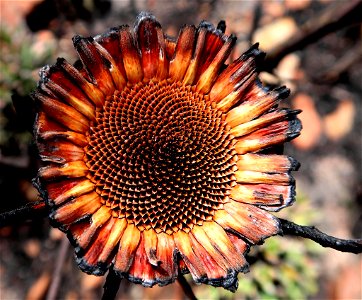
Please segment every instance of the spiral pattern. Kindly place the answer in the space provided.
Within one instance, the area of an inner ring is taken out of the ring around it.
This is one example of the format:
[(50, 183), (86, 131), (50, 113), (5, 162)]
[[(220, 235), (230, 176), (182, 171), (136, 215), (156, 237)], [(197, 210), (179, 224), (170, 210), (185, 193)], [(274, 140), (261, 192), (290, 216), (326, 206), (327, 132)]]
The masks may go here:
[(96, 190), (101, 196), (105, 205), (112, 207), (113, 215), (122, 218), (126, 218), (129, 223), (133, 223), (141, 230), (153, 228), (158, 232), (172, 233), (181, 229), (187, 232), (196, 224), (202, 225), (203, 221), (211, 220), (215, 210), (220, 209), (227, 200), (229, 191), (235, 183), (234, 173), (237, 158), (234, 148), (234, 141), (228, 130), (223, 114), (207, 104), (207, 97), (194, 91), (192, 87), (165, 81), (152, 81), (147, 84), (142, 83), (129, 87), (107, 99), (103, 110), (97, 113), (96, 120), (90, 130), (89, 137), (90, 142), (86, 150), (90, 178), (97, 186)]

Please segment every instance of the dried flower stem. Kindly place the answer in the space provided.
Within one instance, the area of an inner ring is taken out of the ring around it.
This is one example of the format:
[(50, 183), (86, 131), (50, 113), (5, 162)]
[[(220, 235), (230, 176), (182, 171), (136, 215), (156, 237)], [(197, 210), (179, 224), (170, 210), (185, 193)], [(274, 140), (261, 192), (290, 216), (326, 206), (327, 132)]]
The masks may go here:
[(52, 279), (46, 299), (47, 300), (53, 300), (59, 298), (59, 295), (57, 298), (57, 295), (59, 287), (61, 280), (62, 270), (67, 254), (69, 248), (69, 244), (68, 240), (66, 236), (64, 236), (61, 242), (60, 248), (57, 257), (56, 265), (53, 274)]
[(111, 267), (107, 275), (105, 283), (103, 287), (104, 291), (102, 298), (102, 300), (108, 300), (115, 299), (121, 283), (122, 278), (116, 274), (112, 267)]
[(183, 289), (185, 295), (191, 300), (197, 300), (197, 299), (192, 289), (192, 288), (188, 282), (182, 274), (180, 274), (177, 279), (178, 282), (182, 288), (182, 291)]
[(27, 204), (19, 208), (6, 212), (0, 214), (0, 228), (18, 223), (19, 224), (27, 220), (34, 220), (40, 218), (42, 218), (46, 216), (48, 212), (46, 208), (45, 201), (39, 200), (40, 201), (35, 201)]
[(342, 252), (348, 252), (357, 254), (362, 252), (362, 239), (350, 240), (346, 240), (337, 238), (326, 234), (322, 232), (313, 226), (305, 226), (299, 225), (287, 220), (279, 219), (281, 223), (282, 230), (284, 235), (290, 235), (297, 236), (310, 239), (316, 242), (322, 246), (332, 248)]
[(361, 23), (362, 19), (362, 14), (360, 14), (362, 6), (362, 2), (358, 0), (354, 0), (352, 1), (347, 1), (342, 4), (333, 6), (332, 8), (328, 8), (319, 15), (311, 19), (301, 26), (299, 31), (289, 40), (269, 52), (265, 60), (263, 67), (264, 70), (269, 71), (276, 67), (283, 57), (292, 52), (303, 49), (310, 44), (320, 39), (330, 33), (351, 25)]

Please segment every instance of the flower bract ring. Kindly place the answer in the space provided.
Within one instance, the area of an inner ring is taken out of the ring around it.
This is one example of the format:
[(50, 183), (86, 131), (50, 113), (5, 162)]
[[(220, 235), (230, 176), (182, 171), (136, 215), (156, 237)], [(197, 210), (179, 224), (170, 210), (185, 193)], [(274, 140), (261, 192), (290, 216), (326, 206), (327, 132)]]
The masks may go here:
[(66, 233), (74, 246), (79, 267), (88, 274), (103, 275), (111, 266), (118, 275), (145, 286), (164, 285), (174, 282), (178, 275), (189, 272), (196, 283), (204, 283), (232, 290), (237, 289), (237, 273), (247, 271), (248, 265), (244, 256), (250, 246), (280, 232), (280, 223), (271, 213), (291, 204), (295, 197), (294, 181), (290, 173), (299, 166), (295, 160), (280, 153), (281, 144), (299, 135), (301, 127), (296, 111), (277, 107), (280, 101), (288, 96), (289, 89), (282, 87), (267, 91), (258, 80), (258, 67), (264, 56), (256, 44), (230, 64), (226, 63), (237, 38), (225, 35), (222, 26), (216, 27), (203, 21), (198, 27), (186, 25), (181, 28), (177, 40), (166, 36), (155, 17), (141, 12), (134, 27), (120, 26), (94, 38), (73, 37), (73, 42), (80, 59), (72, 65), (60, 57), (55, 65), (43, 67), (37, 90), (33, 93), (38, 109), (35, 131), (36, 140), (43, 166), (38, 173), (38, 187), (49, 208), (52, 224)]

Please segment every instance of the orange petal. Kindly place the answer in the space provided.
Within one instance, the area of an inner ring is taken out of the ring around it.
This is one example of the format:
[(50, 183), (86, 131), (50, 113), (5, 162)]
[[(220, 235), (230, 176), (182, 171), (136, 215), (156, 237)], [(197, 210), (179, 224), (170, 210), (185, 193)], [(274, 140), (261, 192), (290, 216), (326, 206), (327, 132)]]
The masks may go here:
[(193, 248), (198, 260), (202, 263), (202, 265), (206, 272), (206, 276), (209, 284), (222, 280), (223, 278), (227, 278), (228, 273), (226, 269), (219, 266), (215, 260), (204, 248), (192, 235), (190, 235), (190, 239), (192, 244), (192, 248)]
[(206, 276), (206, 272), (202, 264), (199, 259), (195, 254), (191, 243), (189, 234), (182, 231), (178, 231), (173, 234), (174, 241), (177, 248), (183, 260), (186, 265), (192, 276), (194, 281), (197, 283), (201, 282), (204, 277)]
[(68, 76), (67, 73), (56, 64), (56, 65), (50, 67), (46, 67), (42, 69), (40, 75), (42, 79), (42, 83), (40, 87), (44, 92), (49, 94), (53, 94), (59, 99), (70, 105), (90, 120), (95, 120), (95, 108), (93, 104), (89, 101), (87, 97), (77, 86), (76, 82), (72, 81)]
[(95, 192), (91, 192), (80, 196), (70, 201), (56, 209), (51, 215), (50, 217), (63, 227), (80, 219), (85, 217), (87, 215), (92, 215), (95, 211), (99, 209), (102, 204), (101, 203), (99, 195)]
[(202, 57), (201, 55), (200, 61), (198, 65), (197, 76), (196, 81), (201, 74), (205, 72), (205, 71), (209, 66), (224, 44), (227, 41), (228, 37), (223, 34), (220, 30), (214, 28), (213, 24), (203, 21), (198, 26), (199, 31), (205, 29), (207, 33), (206, 32), (205, 40), (203, 44)]
[(245, 204), (233, 201), (231, 201), (224, 205), (225, 210), (218, 210), (215, 214), (215, 221), (225, 228), (229, 228), (233, 232), (245, 237), (250, 242), (255, 244), (260, 243), (266, 238), (280, 233), (279, 220), (269, 213), (253, 205)]
[(64, 180), (55, 182), (51, 182), (46, 184), (47, 193), (47, 197), (46, 197), (49, 201), (50, 203), (48, 204), (53, 205), (52, 200), (57, 198), (85, 180), (83, 179), (70, 179), (68, 180)]
[(110, 70), (112, 66), (101, 55), (97, 49), (96, 43), (92, 37), (87, 38), (83, 38), (78, 35), (73, 37), (73, 43), (76, 50), (84, 66), (88, 72), (90, 77), (94, 79), (96, 84), (102, 92), (106, 95), (112, 95), (115, 89), (115, 88)]
[(292, 176), (286, 173), (274, 173), (272, 174), (268, 172), (268, 173), (253, 171), (236, 171), (235, 173), (236, 181), (240, 183), (252, 184), (257, 183), (273, 184), (282, 185), (288, 185), (293, 184), (294, 180)]
[(196, 85), (196, 90), (201, 93), (206, 94), (211, 90), (213, 84), (217, 78), (220, 69), (225, 61), (228, 57), (231, 51), (234, 46), (236, 41), (236, 37), (232, 34), (226, 41), (213, 59), (209, 66), (202, 72)]
[(65, 71), (83, 91), (88, 97), (96, 106), (97, 107), (102, 107), (103, 104), (105, 100), (105, 97), (103, 93), (97, 86), (92, 83), (89, 82), (75, 67), (68, 63), (65, 59), (61, 58), (58, 58), (56, 65), (58, 66)]
[(38, 142), (39, 155), (43, 161), (48, 161), (56, 163), (62, 163), (74, 161), (79, 161), (83, 159), (84, 155), (84, 150), (81, 148), (69, 142), (58, 140), (51, 140), (44, 143)]
[(245, 153), (259, 151), (266, 148), (289, 141), (293, 139), (299, 135), (301, 128), (301, 124), (299, 119), (295, 119), (290, 121), (284, 121), (273, 124), (265, 128), (260, 129), (238, 139), (238, 141), (235, 145), (235, 149), (238, 154), (243, 154)]
[(294, 111), (287, 109), (279, 109), (263, 115), (258, 118), (242, 124), (238, 125), (230, 130), (230, 132), (233, 136), (238, 137), (248, 134), (252, 132), (266, 127), (272, 123), (279, 122), (283, 120), (291, 120), (296, 118), (295, 116), (301, 111)]
[[(105, 206), (101, 206), (94, 214), (92, 214), (90, 222), (91, 222), (89, 227), (85, 230), (80, 235), (76, 242), (81, 249), (86, 249), (87, 247), (90, 243), (95, 235), (96, 231), (100, 229), (109, 219), (111, 217), (111, 213), (109, 208)], [(109, 230), (105, 232), (103, 232), (104, 236), (102, 239), (103, 241), (109, 233)], [(103, 244), (99, 246), (103, 247)]]
[(111, 28), (107, 33), (102, 35), (95, 38), (95, 45), (97, 50), (102, 56), (102, 57), (106, 59), (111, 66), (109, 70), (115, 85), (118, 90), (122, 90), (126, 85), (126, 74), (124, 69), (122, 57), (119, 45), (119, 30), (115, 28)]
[[(210, 239), (212, 244), (216, 247), (221, 254), (226, 258), (229, 263), (229, 266), (233, 269), (238, 272), (243, 271), (247, 263), (244, 257), (239, 254), (234, 247), (227, 235), (225, 231), (220, 225), (215, 222), (205, 222), (202, 227)], [(214, 220), (217, 220), (216, 216), (214, 216)]]
[(265, 56), (265, 54), (257, 49), (258, 45), (256, 44), (232, 63), (223, 71), (219, 75), (210, 92), (210, 100), (217, 103), (219, 102), (228, 95), (232, 92), (238, 90), (241, 86), (246, 87), (244, 84), (245, 80), (252, 74), (256, 72), (256, 61)]
[(147, 230), (143, 231), (144, 241), (145, 253), (147, 257), (150, 264), (154, 266), (158, 266), (160, 262), (156, 255), (157, 247), (157, 236), (156, 232), (152, 229)]
[(120, 29), (120, 46), (123, 58), (123, 62), (125, 70), (128, 80), (131, 84), (134, 84), (142, 81), (143, 77), (142, 65), (138, 51), (135, 45), (135, 42), (132, 34), (128, 26), (122, 26)]
[(123, 233), (127, 226), (127, 222), (125, 218), (121, 219), (115, 218), (113, 216), (114, 224), (111, 230), (109, 230), (107, 239), (100, 254), (99, 253), (98, 261), (101, 262), (107, 262), (109, 259), (112, 253), (120, 240)]
[(197, 71), (199, 65), (201, 64), (200, 61), (203, 54), (203, 50), (207, 34), (207, 28), (203, 27), (199, 28), (198, 27), (197, 35), (197, 39), (193, 55), (188, 67), (186, 73), (184, 77), (183, 83), (187, 85), (192, 85), (196, 79)]
[(122, 275), (123, 273), (127, 272), (132, 264), (135, 252), (139, 244), (140, 240), (140, 233), (139, 229), (132, 224), (128, 224), (125, 230), (121, 239), (118, 251), (116, 257), (114, 266), (114, 270), (118, 272)]
[[(77, 258), (77, 262), (80, 268), (86, 273), (101, 276), (99, 275), (104, 275), (110, 265), (112, 258), (108, 256), (105, 261), (100, 259), (106, 247), (110, 237), (110, 233), (112, 235), (117, 218), (111, 218), (100, 228), (98, 228), (96, 237), (90, 242), (90, 244), (86, 250), (77, 249), (76, 254)], [(111, 248), (110, 252), (115, 249)]]
[(278, 104), (280, 100), (285, 98), (289, 95), (289, 91), (286, 87), (282, 87), (268, 93), (266, 93), (259, 87), (255, 85), (254, 90), (250, 92), (245, 98), (243, 103), (229, 111), (226, 117), (226, 121), (232, 128), (238, 125), (252, 120), (270, 109)]
[(215, 106), (218, 109), (223, 112), (228, 112), (230, 108), (235, 106), (238, 103), (245, 100), (245, 96), (252, 85), (254, 84), (257, 79), (257, 75), (255, 72), (247, 75), (246, 76), (240, 83), (240, 84), (237, 89), (233, 91), (219, 101)]
[(33, 98), (38, 101), (42, 110), (53, 119), (58, 122), (65, 127), (77, 132), (82, 133), (86, 132), (89, 128), (89, 123), (88, 119), (74, 108), (59, 101), (43, 94), (38, 91), (33, 93)]
[(217, 263), (220, 267), (226, 271), (231, 268), (231, 267), (228, 262), (218, 250), (218, 246), (215, 247), (215, 242), (212, 242), (212, 241), (205, 232), (204, 227), (205, 226), (194, 226), (191, 232), (194, 238), (195, 238)]
[[(234, 234), (228, 232), (227, 235), (231, 242), (240, 254), (245, 255), (249, 250), (249, 244), (248, 244), (242, 239)], [(246, 270), (247, 272), (247, 269)]]
[(246, 170), (263, 172), (278, 173), (285, 173), (299, 169), (299, 164), (296, 160), (289, 156), (268, 154), (269, 155), (261, 154), (255, 154), (249, 153), (242, 155), (238, 155), (237, 166), (239, 170)]
[(262, 184), (238, 184), (231, 189), (230, 197), (236, 201), (241, 202), (258, 205), (265, 205), (278, 206), (283, 204), (284, 200), (283, 195), (287, 196), (289, 193), (289, 188), (286, 186), (282, 186)]
[(156, 255), (160, 262), (158, 267), (155, 272), (161, 285), (165, 285), (172, 282), (176, 279), (178, 270), (176, 264), (176, 252), (175, 243), (172, 236), (162, 232), (162, 233), (157, 234), (157, 251)]
[(78, 146), (83, 147), (87, 145), (88, 143), (86, 136), (72, 131), (47, 131), (43, 133), (38, 135), (41, 139), (46, 140), (64, 140), (69, 141)]
[(170, 62), (169, 73), (170, 78), (176, 81), (182, 81), (189, 65), (192, 57), (194, 45), (195, 40), (196, 30), (195, 26), (189, 25), (184, 25), (181, 29), (178, 37), (174, 56)]
[(35, 135), (39, 142), (39, 140), (64, 140), (69, 141), (78, 146), (83, 147), (88, 143), (86, 136), (82, 134), (73, 131), (69, 131), (58, 123), (53, 121), (47, 117), (44, 112), (39, 112), (37, 116), (36, 124), (37, 124), (35, 131)]
[(44, 180), (52, 180), (57, 179), (60, 177), (72, 178), (83, 177), (88, 173), (88, 168), (83, 161), (75, 161), (73, 162), (68, 162), (62, 165), (58, 166), (52, 166), (50, 165), (39, 169), (39, 176)]
[(147, 259), (147, 257), (144, 246), (146, 241), (146, 237), (141, 234), (139, 245), (134, 255), (133, 263), (128, 272), (128, 275), (126, 275), (132, 282), (139, 283), (146, 287), (151, 287), (158, 282), (156, 280), (155, 268), (151, 265)]
[(154, 16), (147, 13), (142, 13), (138, 16), (137, 23), (135, 26), (135, 30), (137, 37), (138, 46), (141, 52), (141, 57), (144, 76), (147, 79), (156, 78), (160, 80), (165, 79), (168, 74), (168, 61), (166, 57), (165, 50), (165, 42), (163, 32), (161, 26)]
[(169, 62), (174, 56), (175, 54), (176, 45), (176, 43), (175, 39), (166, 35), (165, 38), (165, 50), (166, 56)]
[[(63, 203), (71, 198), (77, 197), (87, 193), (93, 191), (95, 188), (94, 184), (90, 181), (86, 179), (78, 181), (77, 181), (76, 185), (75, 185), (69, 189), (64, 191), (65, 192), (61, 194), (55, 198), (50, 198), (50, 201), (54, 203), (55, 205), (59, 205)], [(49, 192), (49, 186), (47, 189), (48, 191)], [(50, 192), (49, 194), (51, 197)]]

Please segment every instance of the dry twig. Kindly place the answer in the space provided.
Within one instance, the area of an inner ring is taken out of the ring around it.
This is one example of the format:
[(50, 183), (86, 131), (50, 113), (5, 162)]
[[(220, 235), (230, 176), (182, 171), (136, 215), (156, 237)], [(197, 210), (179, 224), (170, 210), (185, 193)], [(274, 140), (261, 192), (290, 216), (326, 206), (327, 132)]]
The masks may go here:
[(303, 49), (310, 44), (320, 39), (331, 32), (337, 31), (348, 26), (362, 22), (362, 16), (361, 12), (362, 8), (362, 1), (358, 0), (353, 0), (351, 1), (344, 1), (338, 2), (339, 4), (335, 5), (331, 8), (327, 8), (322, 14), (311, 19), (300, 27), (300, 30), (289, 40), (272, 50), (268, 52), (265, 63), (262, 67), (265, 71), (270, 71), (277, 66), (283, 57), (292, 52)]

